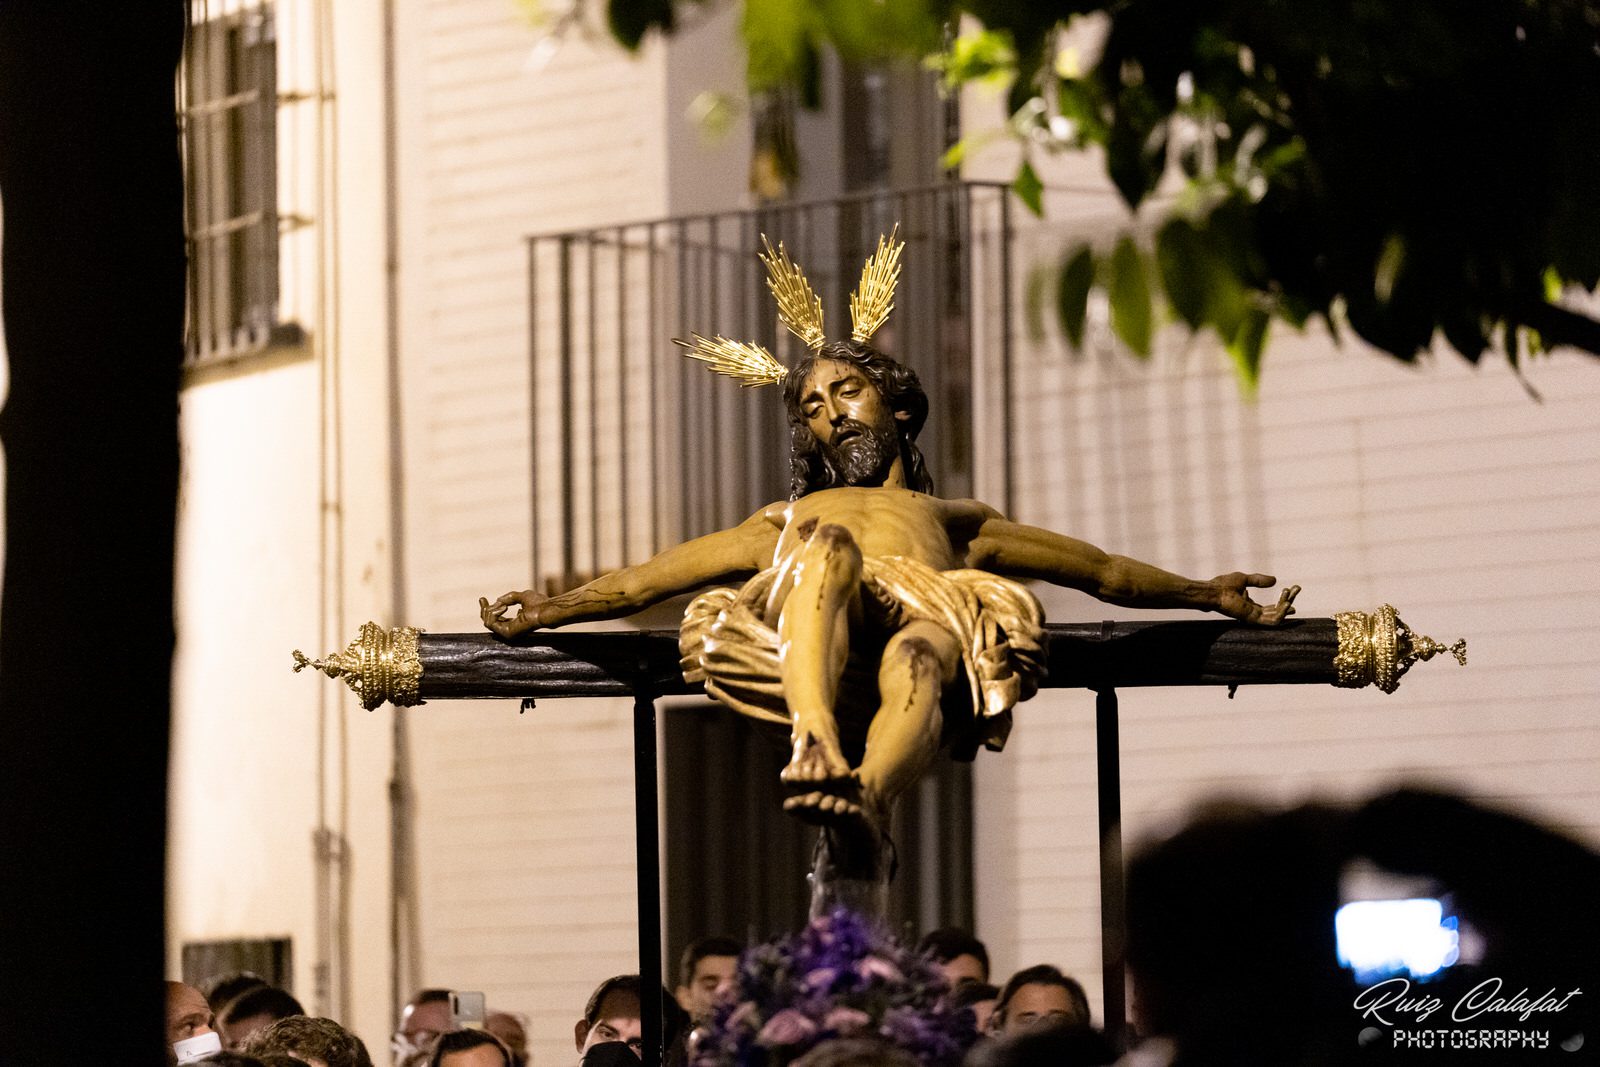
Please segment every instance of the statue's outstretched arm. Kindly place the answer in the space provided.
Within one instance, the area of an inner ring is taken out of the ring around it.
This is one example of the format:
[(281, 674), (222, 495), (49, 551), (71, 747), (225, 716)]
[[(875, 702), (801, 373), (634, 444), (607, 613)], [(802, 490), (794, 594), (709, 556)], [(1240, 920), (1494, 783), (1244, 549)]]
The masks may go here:
[[(773, 508), (767, 508), (733, 528), (706, 535), (665, 550), (647, 562), (608, 573), (580, 587), (552, 597), (530, 590), (509, 592), (492, 602), (480, 597), (480, 616), (485, 626), (502, 637), (512, 637), (531, 630), (569, 623), (619, 618), (679, 594), (711, 584), (748, 578), (770, 564), (780, 532), (771, 517)], [(504, 618), (506, 610), (518, 608), (516, 615)]]
[(1273, 626), (1292, 614), (1299, 585), (1285, 588), (1275, 604), (1261, 605), (1249, 599), (1248, 588), (1271, 588), (1277, 581), (1272, 575), (1232, 572), (1206, 581), (1186, 578), (1131, 558), (1109, 554), (1091, 544), (1049, 531), (992, 517), (984, 522), (969, 549), (970, 565), (1008, 576), (1037, 579), (1077, 589), (1110, 603), (1141, 608), (1189, 608), (1214, 611), (1247, 622)]

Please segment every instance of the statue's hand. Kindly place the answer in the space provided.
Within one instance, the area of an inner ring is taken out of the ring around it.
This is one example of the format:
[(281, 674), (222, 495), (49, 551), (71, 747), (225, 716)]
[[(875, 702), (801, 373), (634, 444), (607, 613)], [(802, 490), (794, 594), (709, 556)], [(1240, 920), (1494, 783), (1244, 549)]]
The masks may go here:
[[(504, 638), (510, 638), (540, 627), (539, 613), (541, 606), (550, 598), (533, 590), (525, 590), (520, 592), (508, 592), (491, 603), (485, 598), (480, 598), (480, 616), (486, 628)], [(506, 619), (503, 614), (512, 607), (518, 607), (517, 615)]]
[(1301, 589), (1297, 584), (1283, 589), (1275, 605), (1262, 606), (1249, 598), (1248, 588), (1270, 588), (1276, 584), (1276, 578), (1270, 575), (1234, 572), (1218, 576), (1213, 581), (1218, 590), (1218, 602), (1215, 610), (1240, 621), (1268, 626), (1278, 625), (1294, 612), (1293, 601)]

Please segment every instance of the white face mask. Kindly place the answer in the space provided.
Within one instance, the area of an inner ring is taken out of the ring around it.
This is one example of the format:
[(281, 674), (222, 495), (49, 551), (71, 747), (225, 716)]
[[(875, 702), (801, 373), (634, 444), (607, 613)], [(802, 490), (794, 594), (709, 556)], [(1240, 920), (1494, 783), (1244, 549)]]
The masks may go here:
[(179, 1065), (194, 1063), (215, 1052), (223, 1050), (220, 1035), (215, 1032), (209, 1032), (174, 1043), (173, 1048)]

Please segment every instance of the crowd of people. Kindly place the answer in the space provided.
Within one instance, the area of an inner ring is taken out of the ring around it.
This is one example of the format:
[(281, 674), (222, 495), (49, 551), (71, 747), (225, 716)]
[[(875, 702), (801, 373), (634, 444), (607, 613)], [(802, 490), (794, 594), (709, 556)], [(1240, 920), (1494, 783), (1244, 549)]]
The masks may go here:
[[(334, 1020), (308, 1017), (294, 996), (245, 971), (207, 981), (204, 990), (178, 982), (167, 983), (168, 1041), (174, 1048), (172, 1062), (244, 1067), (373, 1067), (375, 1062), (361, 1040)], [(916, 949), (934, 962), (950, 987), (946, 999), (952, 1010), (969, 1012), (975, 1044), (1053, 1029), (1081, 1032), (1096, 1055), (1074, 1061), (1087, 1065), (1114, 1062), (1112, 1047), (1091, 1025), (1089, 1001), (1081, 984), (1054, 966), (1042, 964), (1021, 969), (1000, 986), (990, 983), (990, 958), (984, 943), (966, 930), (948, 926), (925, 935)], [(423, 989), (401, 1007), (391, 1045), (393, 1067), (530, 1067), (526, 1026), (517, 1014), (494, 1010), (464, 1023), (453, 1011), (449, 989)], [(680, 959), (675, 993), (663, 989), (665, 1063), (683, 1063), (694, 1040), (695, 1028), (708, 1022), (719, 997), (731, 987), (743, 945), (730, 937), (712, 936), (691, 942)], [(638, 1063), (642, 1052), (642, 984), (637, 974), (609, 976), (593, 990), (574, 1025), (574, 1064), (578, 1067), (624, 1067)], [(889, 1050), (873, 1047), (856, 1050), (874, 1061)]]
[[(993, 985), (985, 945), (964, 929), (936, 929), (910, 949), (846, 910), (813, 921), (787, 941), (748, 947), (725, 937), (702, 938), (682, 954), (674, 993), (629, 974), (606, 978), (574, 1012), (573, 1049), (569, 1062), (539, 1067), (632, 1067), (641, 1061), (645, 996), (662, 997), (665, 1067), (1182, 1067), (1361, 1064), (1403, 1058), (1427, 1021), (1431, 1042), (1496, 1042), (1480, 1062), (1523, 1062), (1498, 1049), (1509, 1040), (1574, 1052), (1600, 1027), (1600, 968), (1593, 950), (1600, 941), (1600, 855), (1566, 834), (1448, 793), (1401, 788), (1353, 806), (1312, 803), (1281, 810), (1229, 803), (1205, 806), (1178, 833), (1134, 853), (1127, 867), (1127, 944), (1132, 1048), (1096, 1028), (1082, 984), (1048, 963), (1030, 966)], [(1443, 896), (1476, 932), (1475, 956), (1428, 978), (1429, 997), (1482, 1009), (1452, 1024), (1364, 1013), (1355, 977), (1337, 959), (1333, 921), (1352, 862), (1373, 866)], [(372, 1067), (361, 1041), (333, 1020), (307, 1017), (294, 997), (251, 976), (234, 975), (197, 987), (168, 983), (169, 1061), (236, 1067)], [(473, 1000), (470, 1014), (445, 989), (427, 989), (400, 1007), (392, 1067), (528, 1067), (527, 1035), (520, 1019)], [(1508, 991), (1499, 1007), (1477, 995), (1488, 985)], [(1523, 986), (1531, 1009), (1509, 993)]]

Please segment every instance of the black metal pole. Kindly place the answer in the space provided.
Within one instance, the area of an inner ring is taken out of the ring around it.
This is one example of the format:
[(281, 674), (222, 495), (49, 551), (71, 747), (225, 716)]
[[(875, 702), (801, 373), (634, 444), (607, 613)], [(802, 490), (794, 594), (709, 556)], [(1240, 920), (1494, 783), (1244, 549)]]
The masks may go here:
[(528, 241), (529, 335), (530, 525), (532, 562), (530, 576), (530, 588), (542, 588), (542, 560), (540, 554), (539, 522), (540, 518), (540, 476), (541, 457), (539, 423), (539, 391), (538, 387), (539, 361), (538, 335), (539, 327), (539, 296), (537, 263), (539, 246), (534, 238)]
[(618, 434), (620, 441), (618, 464), (618, 496), (620, 516), (619, 551), (615, 558), (620, 566), (634, 561), (630, 548), (629, 514), (630, 510), (629, 473), (630, 427), (627, 401), (629, 385), (627, 304), (628, 300), (627, 271), (627, 234), (624, 228), (619, 227), (616, 232), (617, 286), (617, 328)]
[(1124, 891), (1124, 871), (1122, 854), (1118, 699), (1114, 687), (1096, 690), (1096, 733), (1100, 858), (1103, 1003), (1105, 1033), (1117, 1047), (1121, 1048), (1126, 1027), (1125, 970), (1126, 922)]
[(1000, 198), (1001, 230), (999, 240), (1000, 273), (999, 322), (1000, 327), (1001, 383), (1002, 508), (1008, 517), (1015, 518), (1014, 484), (1014, 468), (1015, 456), (1013, 422), (1013, 366), (1011, 310), (1012, 302), (1011, 250), (1012, 232), (1009, 191)]
[(592, 575), (602, 573), (601, 552), (600, 484), (602, 480), (599, 457), (599, 370), (599, 347), (597, 337), (597, 236), (595, 231), (589, 231), (586, 243), (586, 268), (587, 314), (586, 319), (588, 351), (588, 457), (590, 470), (589, 514), (590, 536), (589, 570)]
[(561, 583), (564, 587), (570, 583), (575, 572), (574, 547), (574, 442), (572, 348), (571, 237), (562, 236), (559, 243), (560, 358), (559, 371), (559, 385), (561, 433), (561, 464), (560, 471), (562, 571)]
[(652, 691), (641, 681), (635, 690), (633, 723), (634, 741), (635, 814), (640, 992), (642, 1036), (642, 1067), (659, 1067), (663, 1059), (663, 1007), (660, 994), (663, 971), (661, 957), (661, 892), (659, 878), (660, 857), (655, 703)]

